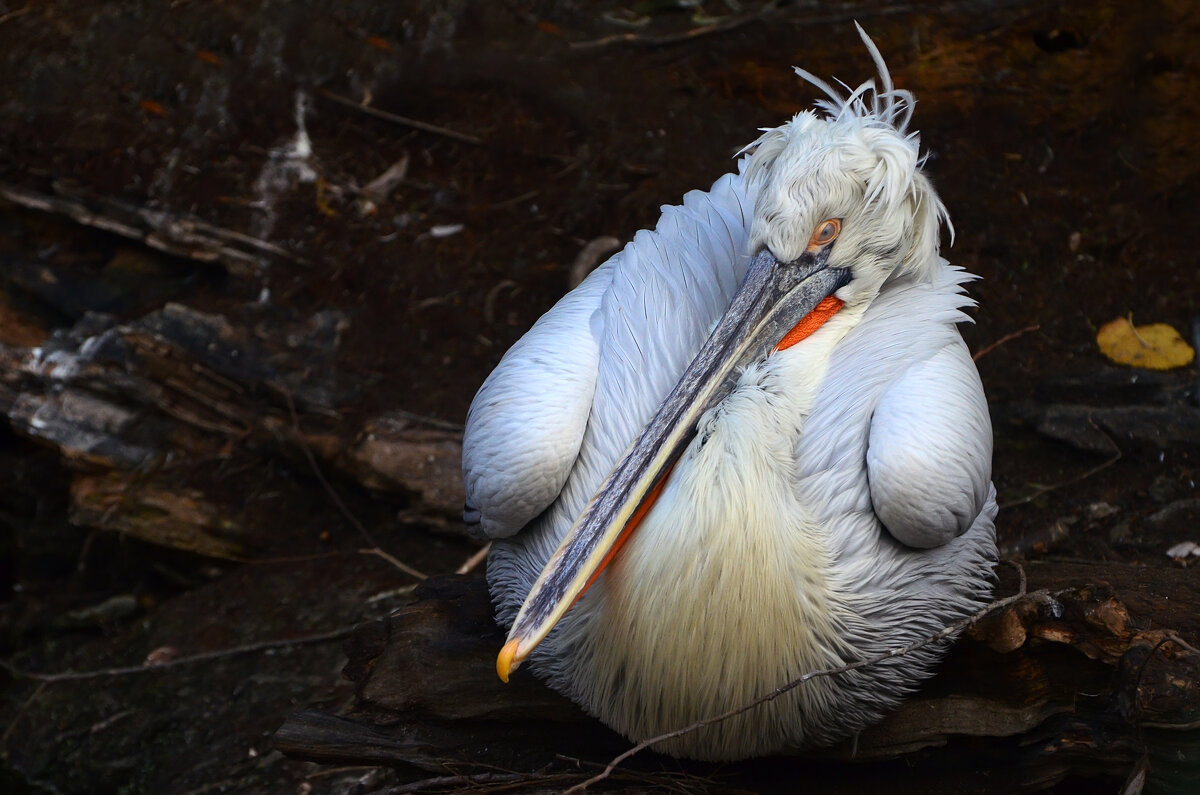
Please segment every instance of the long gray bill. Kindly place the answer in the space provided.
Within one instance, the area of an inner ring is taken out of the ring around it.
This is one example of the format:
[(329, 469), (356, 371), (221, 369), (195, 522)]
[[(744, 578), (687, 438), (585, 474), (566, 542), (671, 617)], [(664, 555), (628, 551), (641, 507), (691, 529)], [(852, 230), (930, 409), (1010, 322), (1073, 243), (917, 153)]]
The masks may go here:
[(696, 427), (703, 414), (728, 396), (745, 366), (769, 354), (787, 333), (825, 298), (849, 281), (849, 271), (826, 267), (830, 248), (826, 246), (783, 265), (765, 249), (752, 259), (745, 277), (725, 314), (654, 415), (571, 527), (535, 583), (516, 618), (496, 665), (503, 681), (549, 633), (601, 569), (606, 556), (644, 500), (667, 474), (696, 434)]

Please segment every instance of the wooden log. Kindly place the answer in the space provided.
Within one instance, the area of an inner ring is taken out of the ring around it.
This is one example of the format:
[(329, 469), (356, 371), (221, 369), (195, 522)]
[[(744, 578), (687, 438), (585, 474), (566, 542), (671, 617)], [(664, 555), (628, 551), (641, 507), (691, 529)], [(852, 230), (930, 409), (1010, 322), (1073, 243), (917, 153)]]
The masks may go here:
[(368, 420), (352, 442), (331, 456), (331, 461), (337, 470), (375, 492), (408, 494), (413, 498), (416, 511), (430, 518), (442, 517), (456, 526), (460, 524), (465, 495), (462, 478), (462, 433), (444, 426), (436, 426), (402, 413), (389, 413)]
[(137, 241), (155, 250), (204, 263), (217, 263), (232, 275), (244, 278), (256, 278), (271, 260), (281, 260), (305, 266), (310, 264), (307, 260), (274, 243), (235, 230), (222, 228), (191, 216), (170, 213), (68, 188), (64, 185), (54, 185), (57, 195), (50, 195), (18, 185), (0, 183), (0, 199), (21, 207), (64, 216), (80, 224)]
[[(225, 318), (172, 304), (125, 324), (107, 315), (87, 314), (71, 329), (57, 332), (35, 348), (0, 347), (0, 405), (15, 432), (58, 450), (66, 462), (81, 472), (72, 491), (72, 522), (131, 533), (145, 540), (207, 554), (231, 556), (241, 548), (237, 533), (218, 507), (206, 504), (201, 492), (148, 476), (165, 460), (175, 456), (222, 458), (234, 444), (266, 457), (283, 456), (303, 471), (318, 467), (393, 498), (410, 512), (447, 525), (462, 514), (461, 433), (452, 426), (423, 421), (399, 411), (371, 418), (361, 425), (343, 426), (335, 408), (354, 397), (353, 387), (338, 383), (336, 361), (339, 340), (346, 321), (336, 312), (320, 312), (305, 320), (275, 322), (268, 337), (231, 323)], [(183, 513), (151, 509), (149, 505), (173, 505)]]
[(1183, 369), (1166, 373), (1126, 368), (1105, 367), (1088, 372), (1059, 375), (1048, 378), (1037, 386), (1037, 401), (1022, 401), (992, 406), (993, 414), (1001, 421), (1030, 426), (1043, 435), (1088, 453), (1111, 455), (1115, 448), (1123, 448), (1132, 444), (1159, 447), (1200, 444), (1200, 405), (1195, 400), (1196, 380), (1194, 372)]
[[(970, 628), (947, 658), (939, 674), (886, 720), (836, 747), (806, 752), (806, 757), (874, 762), (899, 758), (924, 759), (946, 753), (979, 761), (1017, 758), (1024, 782), (1043, 785), (1070, 773), (1122, 775), (1150, 751), (1146, 731), (1158, 731), (1155, 748), (1177, 741), (1186, 747), (1200, 720), (1200, 655), (1192, 644), (1200, 637), (1200, 618), (1191, 607), (1200, 602), (1200, 584), (1190, 571), (1097, 563), (1037, 562), (1026, 565), (1030, 595)], [(494, 677), (494, 657), (502, 642), (482, 580), (445, 575), (421, 583), (408, 603), (383, 620), (362, 626), (348, 642), (345, 675), (356, 683), (357, 703), (338, 723), (306, 713), (287, 722), (275, 740), (284, 752), (309, 759), (370, 760), (378, 733), (400, 740), (423, 726), (437, 726), (445, 745), (425, 746), (410, 760), (395, 745), (391, 759), (424, 767), (429, 758), (497, 764), (496, 753), (510, 766), (521, 750), (549, 741), (546, 750), (602, 761), (612, 746), (612, 735), (526, 672), (518, 672), (507, 686)], [(1001, 570), (1001, 594), (1015, 589), (1015, 574)], [(1189, 764), (1200, 772), (1200, 743), (1195, 749)], [(554, 725), (550, 740), (529, 734)], [(492, 730), (499, 723), (507, 728), (499, 737)], [(332, 725), (356, 728), (329, 732)]]
[(359, 706), (386, 711), (409, 712), (440, 720), (554, 721), (577, 724), (584, 715), (577, 707), (527, 674), (513, 677), (506, 686), (495, 675), (495, 652), (503, 642), (503, 635), (492, 617), (491, 601), (480, 579), (453, 575), (433, 577), (419, 586), (411, 602), (381, 621), (361, 627), (347, 644), (349, 661), (343, 674), (355, 682)]
[(199, 490), (168, 485), (121, 472), (109, 472), (103, 475), (78, 474), (71, 483), (69, 519), (73, 524), (121, 532), (148, 542), (214, 557), (235, 557), (244, 554), (244, 531), (231, 517), (226, 515)]

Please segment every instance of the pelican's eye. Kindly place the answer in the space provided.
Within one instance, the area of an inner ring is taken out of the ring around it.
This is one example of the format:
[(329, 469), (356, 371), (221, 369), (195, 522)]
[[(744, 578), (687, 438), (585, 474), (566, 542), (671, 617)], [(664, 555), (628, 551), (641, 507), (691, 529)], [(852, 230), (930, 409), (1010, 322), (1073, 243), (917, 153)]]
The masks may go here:
[(841, 227), (841, 223), (840, 219), (827, 219), (817, 226), (810, 239), (808, 246), (811, 249), (819, 247), (829, 243), (835, 239), (840, 232)]

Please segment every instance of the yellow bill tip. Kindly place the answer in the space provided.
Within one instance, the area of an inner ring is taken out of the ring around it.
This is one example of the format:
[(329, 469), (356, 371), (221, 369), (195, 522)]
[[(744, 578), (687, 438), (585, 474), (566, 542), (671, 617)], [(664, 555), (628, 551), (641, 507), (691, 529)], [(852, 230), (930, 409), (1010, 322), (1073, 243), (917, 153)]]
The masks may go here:
[(515, 669), (514, 662), (517, 652), (519, 644), (518, 640), (514, 639), (508, 641), (501, 650), (497, 658), (496, 666), (498, 675), (502, 682), (508, 683), (510, 672)]

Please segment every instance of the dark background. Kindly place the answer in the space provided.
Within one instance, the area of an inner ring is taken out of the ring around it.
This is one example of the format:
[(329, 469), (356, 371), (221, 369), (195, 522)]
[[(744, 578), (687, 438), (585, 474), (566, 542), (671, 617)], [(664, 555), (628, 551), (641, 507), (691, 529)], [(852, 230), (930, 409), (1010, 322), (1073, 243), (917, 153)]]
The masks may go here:
[[(929, 172), (952, 216), (957, 236), (943, 255), (976, 274), (974, 324), (963, 329), (995, 409), (1000, 544), (1011, 554), (1174, 566), (1165, 549), (1197, 537), (1197, 432), (1194, 423), (1145, 429), (1038, 429), (1039, 406), (1080, 401), (1115, 407), (1156, 403), (1187, 391), (1195, 369), (1138, 386), (1108, 365), (1094, 344), (1097, 327), (1119, 316), (1172, 324), (1190, 339), (1200, 296), (1196, 254), (1200, 121), (1200, 13), (1193, 2), (756, 3), (703, 3), (713, 23), (668, 4), (537, 2), (49, 1), (0, 3), (0, 181), (10, 193), (0, 204), (0, 345), (16, 360), (97, 312), (131, 325), (174, 303), (224, 320), (280, 354), (270, 365), (296, 388), (300, 414), (276, 393), (261, 404), (305, 432), (318, 454), (381, 414), (403, 409), (452, 434), (479, 384), (510, 344), (567, 290), (570, 266), (589, 240), (654, 226), (661, 206), (731, 170), (736, 150), (810, 103), (814, 91), (791, 74), (792, 64), (857, 85), (873, 69), (851, 23), (857, 18), (878, 43), (899, 86), (914, 91)], [(427, 573), (452, 571), (474, 551), (442, 503), (337, 470), (325, 481), (302, 455), (226, 434), (136, 472), (177, 503), (181, 494), (237, 529), (237, 554), (129, 532), (139, 521), (84, 508), (104, 462), (81, 460), (16, 421), (0, 434), (0, 644), (19, 669), (57, 672), (139, 664), (152, 649), (188, 654), (343, 628), (388, 606), (388, 592), (412, 581), (377, 556), (357, 554), (364, 541), (349, 515), (386, 551)], [(348, 791), (377, 772), (324, 771), (273, 752), (269, 736), (288, 713), (313, 703), (335, 708), (349, 697), (337, 640), (232, 657), (157, 673), (44, 683), (13, 677), (0, 704), (1, 780), (31, 791)], [(13, 195), (62, 198), (112, 216), (136, 207), (270, 242), (251, 265), (165, 253), (157, 246), (12, 200)], [(364, 203), (363, 187), (403, 159), (408, 169), (387, 196)], [(358, 103), (461, 133), (456, 137), (361, 112)], [(1003, 792), (988, 771), (965, 771), (954, 786)], [(0, 403), (12, 415), (26, 375), (8, 374)], [(312, 154), (291, 158), (300, 107)]]

